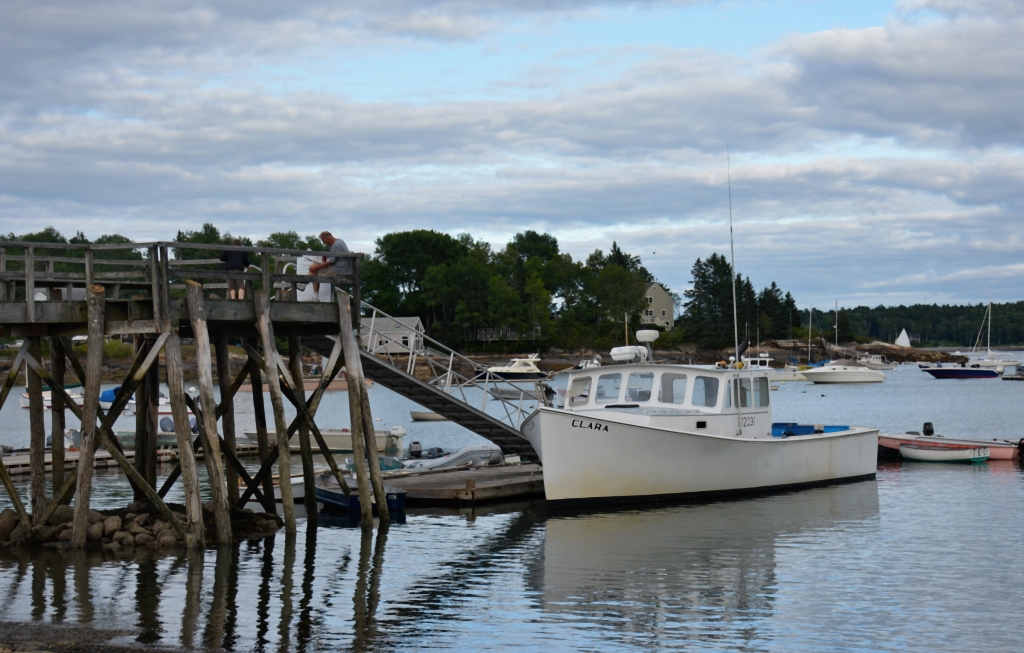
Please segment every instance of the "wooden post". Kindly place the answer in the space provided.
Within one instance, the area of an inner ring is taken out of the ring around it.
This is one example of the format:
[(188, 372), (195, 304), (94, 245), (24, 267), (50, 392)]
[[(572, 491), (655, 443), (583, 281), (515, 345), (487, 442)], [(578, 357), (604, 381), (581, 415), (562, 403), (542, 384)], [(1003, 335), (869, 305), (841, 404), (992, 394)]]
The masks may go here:
[[(261, 462), (266, 463), (271, 456), (271, 447), (268, 441), (265, 407), (261, 372), (257, 365), (251, 365), (250, 370), (250, 378), (259, 453)], [(263, 477), (263, 506), (266, 513), (277, 514), (276, 503), (274, 497), (272, 477), (268, 474)], [(256, 348), (256, 338), (249, 338), (248, 341), (251, 347)]]
[(194, 451), (192, 447), (190, 424), (185, 399), (183, 371), (179, 337), (177, 331), (171, 331), (165, 345), (167, 376), (173, 419), (178, 447), (178, 458), (185, 494), (187, 536), (186, 543), (191, 548), (204, 546), (204, 527), (200, 489)]
[[(7, 302), (7, 280), (0, 280), (0, 302)], [(6, 263), (6, 248), (0, 248), (0, 273), (6, 272), (7, 268)]]
[[(225, 447), (232, 455), (237, 455), (234, 413), (234, 402), (233, 397), (229, 397), (232, 378), (230, 370), (229, 351), (226, 337), (218, 334), (214, 339), (219, 388), (222, 399), (222, 404), (225, 409), (221, 418), (221, 425)], [(227, 496), (229, 504), (233, 506), (237, 504), (239, 497), (238, 475), (232, 466), (228, 466), (226, 470)]]
[[(157, 477), (156, 473), (157, 465), (157, 440), (159, 429), (159, 405), (160, 393), (159, 352), (157, 348), (157, 358), (146, 372), (145, 378), (146, 386), (147, 408), (146, 431), (147, 447), (140, 472), (150, 486), (156, 488)], [(148, 336), (147, 341), (149, 352), (159, 346), (155, 344), (153, 336)]]
[[(338, 291), (340, 334), (343, 343), (350, 407), (354, 405), (359, 409), (350, 409), (353, 434), (357, 419), (361, 422), (370, 478), (377, 503), (378, 514), (382, 522), (390, 522), (390, 517), (381, 475), (375, 437), (375, 426), (369, 409), (369, 405), (358, 347), (355, 336), (354, 322), (349, 314), (349, 304), (350, 296), (342, 291)], [(357, 438), (353, 435), (353, 442)]]
[(277, 445), (280, 454), (278, 459), (279, 483), (285, 521), (286, 534), (294, 535), (296, 528), (291, 483), (290, 456), (286, 417), (284, 411), (278, 368), (278, 354), (275, 347), (272, 322), (270, 317), (269, 296), (266, 288), (254, 292), (254, 303), (258, 329), (262, 339), (268, 384), (275, 421)]
[(81, 445), (79, 453), (79, 467), (73, 525), (72, 546), (82, 548), (86, 543), (86, 531), (89, 526), (88, 515), (90, 503), (94, 458), (98, 440), (96, 419), (99, 407), (99, 396), (102, 368), (105, 303), (105, 289), (97, 284), (87, 288), (88, 334), (88, 345), (81, 424)]
[(35, 323), (35, 270), (34, 247), (26, 247), (24, 261), (25, 284), (26, 320), (29, 323)]
[[(144, 375), (139, 384), (135, 394), (136, 403), (135, 410), (135, 459), (134, 464), (136, 468), (145, 479), (146, 476), (146, 460), (151, 440), (149, 436), (149, 418), (150, 404), (148, 392), (148, 375)], [(135, 335), (135, 351), (136, 359), (148, 353), (150, 343), (144, 335)], [(134, 488), (134, 500), (139, 501), (143, 496), (141, 488)]]
[(358, 398), (351, 390), (353, 381), (353, 377), (349, 374), (348, 378), (349, 386), (349, 402), (351, 421), (350, 425), (352, 436), (353, 457), (360, 500), (361, 512), (361, 525), (364, 529), (372, 527), (372, 492), (365, 454), (364, 437), (363, 432), (364, 428), (361, 416), (361, 405)]
[[(66, 414), (63, 393), (51, 387), (51, 454), (52, 484), (56, 494), (56, 488), (60, 488), (64, 482)], [(65, 381), (65, 354), (63, 345), (57, 337), (50, 337), (50, 365), (51, 375), (56, 383), (63, 388)]]
[[(306, 510), (308, 526), (315, 527), (317, 523), (317, 504), (315, 494), (315, 480), (311, 446), (310, 441), (310, 427), (304, 420), (300, 425), (298, 433), (304, 480), (304, 503)], [(297, 400), (303, 402), (305, 401), (304, 381), (301, 356), (301, 345), (300, 338), (296, 336), (288, 336), (291, 373), (294, 384), (293, 391)]]
[[(30, 410), (30, 441), (31, 501), (33, 517), (37, 521), (48, 501), (46, 493), (45, 452), (45, 439), (44, 406), (42, 394), (42, 384), (40, 376), (29, 366), (26, 371)], [(29, 354), (37, 360), (41, 358), (41, 349), (40, 338), (34, 336), (27, 338), (30, 344)]]
[(187, 301), (194, 338), (196, 360), (202, 409), (202, 425), (204, 457), (210, 481), (212, 505), (217, 529), (217, 544), (229, 544), (232, 540), (232, 534), (229, 509), (225, 492), (224, 468), (221, 454), (219, 436), (217, 429), (216, 406), (213, 389), (212, 362), (202, 292), (202, 285), (188, 279), (185, 284)]

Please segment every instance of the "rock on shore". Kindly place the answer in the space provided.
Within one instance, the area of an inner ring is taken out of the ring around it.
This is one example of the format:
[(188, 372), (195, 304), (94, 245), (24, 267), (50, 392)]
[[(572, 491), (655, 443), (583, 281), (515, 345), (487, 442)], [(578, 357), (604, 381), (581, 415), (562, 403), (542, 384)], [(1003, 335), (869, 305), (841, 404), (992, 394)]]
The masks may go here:
[[(138, 501), (122, 509), (88, 512), (87, 544), (116, 552), (124, 550), (130, 551), (140, 547), (159, 549), (172, 549), (184, 546), (184, 542), (170, 523), (146, 501)], [(12, 509), (0, 511), (0, 547), (51, 545), (70, 542), (72, 538), (74, 509), (70, 506), (62, 505), (57, 508), (46, 523), (26, 529)], [(233, 535), (237, 541), (274, 534), (283, 524), (280, 517), (246, 510), (231, 509)], [(206, 542), (216, 542), (216, 529), (212, 511), (204, 505), (203, 512)], [(186, 521), (184, 507), (176, 504), (168, 504), (175, 516), (183, 525)]]

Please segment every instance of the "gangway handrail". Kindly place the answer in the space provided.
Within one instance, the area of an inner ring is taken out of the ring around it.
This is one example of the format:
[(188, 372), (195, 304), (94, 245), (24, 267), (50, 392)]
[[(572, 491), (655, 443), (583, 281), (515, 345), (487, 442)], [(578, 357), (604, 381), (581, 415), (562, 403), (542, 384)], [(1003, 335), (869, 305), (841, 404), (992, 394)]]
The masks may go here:
[[(500, 407), (498, 419), (518, 430), (528, 414), (523, 405), (524, 401), (531, 397), (531, 393), (492, 372), (485, 366), (456, 351), (427, 334), (420, 332), (406, 344), (379, 329), (380, 317), (413, 330), (411, 326), (364, 301), (360, 301), (361, 307), (367, 315), (360, 316), (360, 337), (365, 338), (361, 344), (370, 354), (386, 358), (389, 364), (414, 376), (417, 362), (425, 363), (429, 371), (428, 383), (466, 405), (472, 405), (466, 391), (472, 388), (481, 388), (483, 392), (482, 404), (478, 408), (486, 413), (487, 403), (496, 401)], [(518, 403), (508, 400), (498, 392), (502, 388), (519, 390)], [(545, 394), (535, 381), (535, 392), (532, 396), (539, 402), (545, 402)], [(459, 370), (469, 368), (468, 376)]]

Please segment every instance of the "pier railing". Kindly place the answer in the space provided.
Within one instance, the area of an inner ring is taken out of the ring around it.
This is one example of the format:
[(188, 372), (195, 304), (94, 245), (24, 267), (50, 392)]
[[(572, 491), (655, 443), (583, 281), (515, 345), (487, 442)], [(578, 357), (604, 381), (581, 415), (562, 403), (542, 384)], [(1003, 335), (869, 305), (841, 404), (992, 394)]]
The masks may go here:
[[(245, 297), (250, 298), (252, 287), (266, 288), (277, 302), (297, 301), (298, 289), (302, 284), (313, 283), (350, 285), (356, 302), (360, 302), (360, 271), (363, 255), (359, 253), (335, 255), (328, 252), (249, 246), (168, 242), (89, 244), (0, 241), (0, 303), (25, 303), (24, 321), (8, 311), (0, 318), (3, 323), (40, 321), (39, 303), (85, 301), (88, 287), (102, 284), (107, 300), (129, 300), (125, 320), (152, 319), (154, 331), (165, 330), (171, 296), (183, 295), (186, 280), (201, 282), (207, 295), (226, 289), (229, 280), (248, 290)], [(352, 275), (332, 278), (296, 273), (294, 264), (300, 256), (338, 256), (352, 259)], [(246, 271), (226, 271), (218, 256), (227, 250), (248, 253), (251, 265)], [(211, 258), (196, 258), (207, 252)], [(228, 299), (226, 291), (220, 299)]]
[(512, 383), (482, 364), (472, 360), (425, 334), (405, 342), (378, 328), (379, 323), (402, 324), (400, 318), (395, 318), (365, 302), (361, 303), (363, 315), (361, 319), (360, 335), (365, 343), (370, 343), (368, 352), (411, 375), (416, 376), (460, 402), (486, 412), (517, 431), (536, 406), (530, 404), (547, 403), (546, 387), (538, 380), (526, 383)]

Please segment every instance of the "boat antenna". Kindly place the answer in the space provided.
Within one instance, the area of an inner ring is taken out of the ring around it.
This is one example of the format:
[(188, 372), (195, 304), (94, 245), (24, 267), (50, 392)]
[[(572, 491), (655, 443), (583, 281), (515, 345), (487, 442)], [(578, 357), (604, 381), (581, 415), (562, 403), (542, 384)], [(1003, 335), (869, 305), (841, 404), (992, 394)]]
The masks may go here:
[[(734, 324), (734, 342), (735, 348), (734, 369), (738, 369), (741, 364), (738, 337), (738, 319), (734, 246), (732, 210), (731, 191), (731, 164), (729, 148), (727, 143), (727, 175), (729, 210), (730, 244), (730, 262), (733, 302)], [(739, 378), (735, 380), (736, 392), (735, 398), (737, 409), (737, 436), (742, 435), (742, 425), (741, 410), (742, 398)]]

